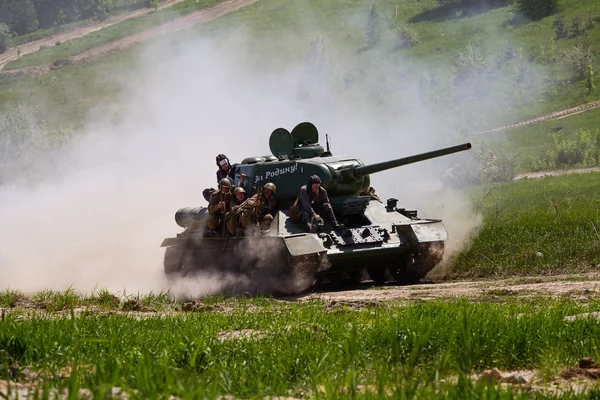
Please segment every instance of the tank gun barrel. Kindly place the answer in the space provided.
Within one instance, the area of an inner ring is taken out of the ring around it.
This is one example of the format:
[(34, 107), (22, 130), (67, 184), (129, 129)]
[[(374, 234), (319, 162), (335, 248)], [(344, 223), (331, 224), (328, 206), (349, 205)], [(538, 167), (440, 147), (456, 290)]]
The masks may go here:
[(465, 143), (463, 144), (449, 147), (437, 150), (388, 161), (357, 167), (341, 171), (342, 178), (359, 178), (363, 176), (414, 163), (451, 154), (454, 153), (471, 149), (471, 143)]

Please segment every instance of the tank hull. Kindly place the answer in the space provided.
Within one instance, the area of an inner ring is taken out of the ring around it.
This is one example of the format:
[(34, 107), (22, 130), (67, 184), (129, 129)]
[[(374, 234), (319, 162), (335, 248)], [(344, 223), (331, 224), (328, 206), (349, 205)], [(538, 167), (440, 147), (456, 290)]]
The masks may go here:
[[(343, 231), (333, 231), (327, 224), (317, 233), (306, 233), (300, 224), (292, 224), (287, 210), (278, 212), (268, 231), (254, 231), (242, 236), (218, 235), (204, 227), (203, 221), (206, 217), (206, 209), (202, 207), (182, 209), (196, 214), (188, 218), (194, 223), (175, 237), (165, 239), (161, 245), (166, 248), (164, 270), (168, 278), (192, 277), (200, 274), (226, 281), (233, 276), (238, 285), (240, 279), (245, 279), (245, 291), (252, 292), (295, 294), (308, 290), (323, 282), (337, 282), (348, 278), (356, 282), (370, 280), (378, 284), (393, 282), (400, 284), (415, 284), (440, 262), (447, 233), (441, 221), (417, 218), (415, 213), (384, 205), (380, 201), (370, 200), (362, 217), (355, 219)], [(178, 211), (176, 218), (180, 222), (183, 215)]]

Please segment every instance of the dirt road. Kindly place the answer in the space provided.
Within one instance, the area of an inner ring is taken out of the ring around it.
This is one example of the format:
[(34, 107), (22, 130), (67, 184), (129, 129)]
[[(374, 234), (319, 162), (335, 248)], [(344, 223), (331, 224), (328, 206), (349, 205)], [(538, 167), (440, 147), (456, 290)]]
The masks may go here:
[(350, 303), (367, 303), (391, 300), (403, 301), (412, 300), (449, 299), (464, 297), (474, 300), (490, 300), (521, 298), (539, 296), (574, 297), (583, 299), (600, 296), (600, 273), (588, 273), (586, 274), (553, 276), (549, 277), (529, 277), (494, 280), (411, 285), (413, 286), (390, 286), (366, 288), (367, 284), (354, 290), (333, 291), (313, 293), (297, 297), (298, 300), (320, 299), (331, 302)]
[[(180, 18), (141, 32), (131, 35), (119, 40), (94, 48), (85, 51), (75, 56), (68, 58), (71, 62), (81, 61), (91, 57), (100, 56), (115, 51), (121, 51), (137, 43), (192, 27), (200, 23), (209, 21), (254, 3), (259, 0), (229, 0), (207, 9), (203, 9)], [(1, 74), (25, 72), (32, 74), (39, 74), (47, 72), (51, 70), (53, 64), (46, 64), (44, 65), (34, 66), (5, 71), (0, 71)]]
[[(142, 16), (153, 11), (151, 8), (144, 8), (127, 13), (109, 18), (103, 21), (95, 22), (91, 22), (83, 26), (78, 27), (68, 31), (59, 33), (48, 37), (33, 41), (9, 48), (6, 52), (0, 55), (0, 70), (9, 62), (18, 58), (18, 52), (20, 47), (21, 55), (32, 53), (38, 51), (41, 46), (55, 46), (56, 42), (62, 42), (81, 37), (92, 32), (97, 31), (126, 20)], [(161, 9), (172, 6), (184, 0), (167, 0), (157, 8)]]

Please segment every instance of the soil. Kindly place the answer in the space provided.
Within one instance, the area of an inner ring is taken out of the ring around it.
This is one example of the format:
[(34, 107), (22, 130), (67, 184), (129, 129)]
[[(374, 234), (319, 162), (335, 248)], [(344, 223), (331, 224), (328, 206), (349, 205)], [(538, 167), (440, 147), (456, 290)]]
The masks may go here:
[[(181, 30), (189, 28), (200, 23), (209, 21), (254, 3), (259, 0), (229, 0), (209, 8), (200, 10), (180, 18), (147, 30), (130, 35), (122, 39), (97, 47), (87, 50), (77, 55), (61, 61), (71, 64), (85, 60), (89, 58), (108, 54), (114, 52), (123, 50), (139, 42), (158, 37)], [(1, 74), (12, 73), (20, 73), (39, 74), (47, 72), (53, 69), (53, 64), (47, 64), (45, 65), (26, 67), (5, 71), (0, 71)], [(0, 57), (0, 67), (4, 66)], [(49, 38), (49, 43), (53, 43), (57, 40), (52, 41)], [(23, 55), (23, 47), (21, 51)]]
[(578, 274), (575, 281), (574, 275), (567, 275), (543, 277), (532, 277), (514, 278), (489, 281), (466, 281), (447, 283), (431, 283), (406, 286), (383, 286), (370, 288), (365, 284), (351, 288), (353, 290), (331, 291), (323, 291), (294, 297), (294, 299), (301, 300), (321, 299), (331, 303), (353, 304), (362, 303), (368, 304), (392, 300), (397, 301), (443, 299), (450, 299), (461, 297), (484, 301), (498, 301), (515, 298), (523, 298), (540, 296), (563, 297), (569, 297), (583, 300), (600, 296), (600, 273), (590, 273), (586, 274)]
[(572, 169), (552, 171), (546, 171), (530, 173), (525, 173), (517, 175), (513, 180), (530, 179), (534, 179), (543, 178), (549, 176), (558, 176), (568, 174), (579, 173), (600, 172), (600, 167), (596, 167), (594, 168)]

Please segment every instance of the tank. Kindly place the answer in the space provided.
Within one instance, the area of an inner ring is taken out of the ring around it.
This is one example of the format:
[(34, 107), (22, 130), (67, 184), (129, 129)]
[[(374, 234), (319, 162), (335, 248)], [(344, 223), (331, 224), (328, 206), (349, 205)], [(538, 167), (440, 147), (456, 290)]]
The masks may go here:
[[(269, 228), (265, 230), (256, 229), (240, 237), (210, 230), (206, 223), (208, 216), (207, 206), (181, 208), (175, 212), (175, 223), (184, 230), (174, 237), (164, 239), (161, 246), (165, 247), (164, 272), (169, 279), (201, 273), (241, 274), (258, 283), (277, 279), (266, 292), (300, 293), (325, 282), (336, 283), (346, 280), (357, 283), (369, 280), (379, 285), (394, 282), (398, 284), (414, 284), (427, 275), (442, 259), (448, 232), (440, 219), (420, 218), (416, 210), (401, 209), (396, 198), (379, 199), (370, 185), (370, 175), (406, 165), (471, 149), (471, 144), (467, 143), (397, 159), (366, 165), (357, 158), (332, 155), (327, 139), (325, 148), (319, 144), (319, 132), (311, 122), (299, 123), (291, 132), (283, 128), (276, 129), (270, 134), (269, 145), (272, 155), (245, 158), (235, 171), (234, 185), (239, 185), (242, 173), (246, 176), (245, 190), (250, 194), (270, 182), (275, 184), (278, 209)], [(309, 233), (301, 223), (294, 223), (290, 217), (290, 209), (296, 200), (300, 189), (312, 175), (318, 175), (328, 193), (337, 220), (345, 226), (335, 231), (327, 221), (316, 233)]]

